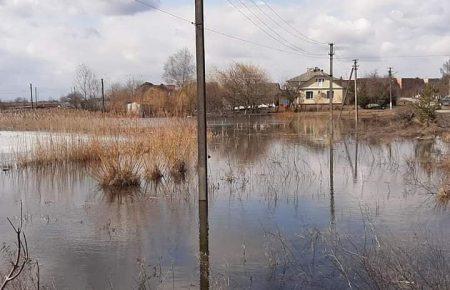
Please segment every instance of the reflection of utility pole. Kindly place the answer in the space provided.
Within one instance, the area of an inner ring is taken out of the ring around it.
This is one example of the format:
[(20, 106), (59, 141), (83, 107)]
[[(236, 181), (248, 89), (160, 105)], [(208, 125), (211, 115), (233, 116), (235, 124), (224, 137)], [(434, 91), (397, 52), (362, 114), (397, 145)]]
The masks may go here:
[(201, 201), (199, 204), (199, 235), (200, 265), (200, 289), (209, 289), (209, 235), (208, 212), (208, 207), (207, 202)]
[(389, 67), (389, 88), (390, 104), (390, 109), (391, 111), (393, 107), (392, 100), (392, 69), (393, 68)]
[(34, 108), (33, 101), (33, 88), (31, 82), (30, 84), (30, 89), (31, 103), (31, 107)]

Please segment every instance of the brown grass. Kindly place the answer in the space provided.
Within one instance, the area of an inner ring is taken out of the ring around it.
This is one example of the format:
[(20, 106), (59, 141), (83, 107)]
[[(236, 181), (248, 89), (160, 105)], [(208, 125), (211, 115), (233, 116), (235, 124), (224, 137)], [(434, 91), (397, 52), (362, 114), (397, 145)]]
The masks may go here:
[(440, 189), (439, 190), (437, 194), (437, 200), (439, 204), (443, 205), (447, 205), (450, 201), (450, 157), (448, 154), (440, 163), (439, 168), (444, 172), (444, 176), (445, 176)]
[[(89, 165), (89, 171), (102, 187), (123, 187), (138, 186), (142, 180), (153, 181), (158, 181), (164, 176), (171, 176), (177, 178), (195, 166), (196, 146), (196, 127), (194, 123), (187, 120), (167, 119), (165, 124), (161, 126), (146, 126), (142, 120), (138, 122), (131, 118), (106, 118), (102, 115), (96, 113), (55, 110), (53, 115), (48, 111), (41, 114), (35, 113), (24, 113), (24, 122), (20, 124), (19, 117), (11, 115), (0, 117), (0, 127), (8, 123), (9, 128), (16, 130), (47, 130), (51, 132), (71, 132), (67, 134), (52, 133), (47, 136), (37, 137), (26, 153), (16, 153), (17, 166), (21, 168), (32, 167), (44, 167), (62, 164), (75, 163)], [(28, 121), (33, 117), (39, 117), (37, 121), (38, 125)], [(107, 124), (106, 120), (114, 120)]]
[(51, 135), (41, 139), (36, 138), (34, 145), (29, 149), (28, 153), (16, 153), (17, 165), (22, 168), (33, 167), (42, 167), (52, 165), (60, 165), (66, 163), (87, 163), (99, 160), (101, 154), (99, 153), (107, 150), (97, 137), (93, 137), (88, 139), (73, 135), (66, 137)]
[(137, 134), (145, 133), (152, 129), (145, 123), (141, 119), (129, 117), (119, 114), (95, 112), (69, 109), (53, 108), (55, 109), (29, 111), (7, 112), (0, 114), (0, 130), (29, 131), (35, 131), (82, 134), (111, 135), (118, 135), (123, 134), (127, 135), (132, 133)]

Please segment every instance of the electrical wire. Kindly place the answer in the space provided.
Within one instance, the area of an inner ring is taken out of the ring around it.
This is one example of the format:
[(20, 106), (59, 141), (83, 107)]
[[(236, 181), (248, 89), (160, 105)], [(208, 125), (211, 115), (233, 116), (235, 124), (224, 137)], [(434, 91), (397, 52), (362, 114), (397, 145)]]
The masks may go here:
[(298, 30), (291, 24), (284, 19), (270, 4), (264, 0), (259, 0), (263, 3), (277, 16), (280, 20), (288, 26), (300, 36), (307, 41), (309, 41), (309, 42), (321, 45), (328, 45), (328, 43), (323, 42), (315, 40), (305, 35)]
[(244, 8), (252, 14), (263, 27), (262, 27), (255, 22), (252, 18), (245, 13), (230, 0), (227, 0), (228, 4), (229, 3), (237, 10), (248, 20), (255, 26), (262, 31), (271, 38), (283, 45), (288, 47), (288, 48), (306, 53), (307, 52), (303, 49), (293, 44), (288, 41), (272, 28), (268, 25), (257, 15), (241, 0), (237, 0)]
[[(237, 36), (222, 32), (218, 30), (204, 26), (205, 30), (225, 37), (247, 43), (256, 46), (263, 48), (285, 53), (311, 57), (312, 58), (327, 58), (324, 56), (310, 54), (294, 49), (288, 45), (289, 50), (282, 49), (252, 41), (239, 36)], [(154, 5), (141, 0), (135, 0), (135, 2), (139, 3), (145, 6), (149, 7), (162, 13), (184, 22), (195, 25), (195, 22), (166, 10), (159, 8)], [(278, 42), (280, 41), (275, 38)]]

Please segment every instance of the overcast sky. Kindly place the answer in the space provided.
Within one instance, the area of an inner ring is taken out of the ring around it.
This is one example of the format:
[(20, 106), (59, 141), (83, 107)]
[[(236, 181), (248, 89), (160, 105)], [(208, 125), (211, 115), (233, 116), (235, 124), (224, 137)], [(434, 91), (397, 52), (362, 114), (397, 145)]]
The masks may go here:
[[(208, 31), (206, 35), (207, 70), (225, 67), (235, 61), (256, 64), (267, 70), (274, 81), (281, 82), (304, 72), (307, 67), (319, 66), (328, 71), (327, 47), (305, 41), (301, 33), (318, 42), (335, 42), (337, 46), (337, 57), (350, 59), (340, 59), (335, 63), (336, 76), (349, 76), (352, 58), (361, 58), (360, 69), (362, 75), (374, 70), (383, 75), (391, 65), (399, 77), (440, 77), (439, 69), (450, 54), (450, 0), (344, 0), (265, 0), (269, 6), (259, 0), (205, 0), (205, 21), (208, 28), (262, 45), (258, 46)], [(160, 84), (163, 65), (168, 56), (181, 48), (187, 47), (194, 53), (195, 37), (193, 25), (131, 0), (0, 0), (0, 100), (28, 96), (27, 86), (31, 82), (39, 87), (40, 98), (58, 98), (72, 88), (76, 68), (81, 64), (86, 64), (109, 84), (132, 77)], [(141, 0), (189, 20), (195, 19), (193, 1), (179, 0)], [(304, 55), (303, 50), (309, 54), (324, 55), (318, 58)], [(396, 56), (429, 56), (425, 57), (400, 57)], [(271, 37), (264, 33), (259, 27), (263, 28)], [(284, 23), (274, 12), (283, 17)], [(249, 18), (259, 26), (254, 25)]]

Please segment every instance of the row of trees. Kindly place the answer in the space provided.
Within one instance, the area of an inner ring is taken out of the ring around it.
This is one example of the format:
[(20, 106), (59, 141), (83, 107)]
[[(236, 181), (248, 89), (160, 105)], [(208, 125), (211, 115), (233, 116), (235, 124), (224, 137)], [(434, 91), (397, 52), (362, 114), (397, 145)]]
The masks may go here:
[[(194, 58), (188, 49), (183, 49), (169, 57), (164, 66), (162, 77), (168, 86), (146, 86), (143, 80), (130, 79), (124, 83), (112, 84), (106, 93), (108, 111), (125, 112), (127, 103), (136, 102), (144, 106), (150, 115), (186, 115), (195, 114), (196, 100), (195, 67)], [(208, 75), (206, 89), (208, 111), (218, 113), (239, 106), (252, 109), (262, 104), (274, 103), (277, 97), (267, 72), (261, 68), (250, 64), (234, 63), (226, 69), (215, 71)], [(76, 108), (94, 110), (101, 110), (101, 87), (99, 79), (86, 65), (81, 65), (77, 70), (74, 80), (74, 91), (60, 99)]]
[[(136, 102), (144, 106), (150, 115), (195, 115), (196, 101), (195, 66), (194, 57), (188, 49), (182, 49), (169, 57), (164, 65), (162, 77), (165, 82), (172, 86), (146, 86), (142, 80), (131, 79), (123, 83), (116, 83), (110, 86), (106, 93), (108, 111), (125, 112), (127, 103)], [(207, 83), (206, 87), (208, 112), (220, 113), (238, 107), (253, 109), (262, 104), (276, 104), (281, 97), (291, 104), (300, 96), (298, 90), (285, 86), (282, 91), (277, 85), (272, 83), (267, 72), (258, 66), (241, 63), (233, 63), (228, 68), (214, 71), (207, 76)], [(100, 80), (90, 68), (82, 64), (77, 70), (74, 80), (75, 87), (71, 93), (60, 99), (76, 108), (95, 110), (102, 109)], [(390, 100), (389, 88), (391, 84), (394, 104), (401, 93), (398, 83), (385, 76), (380, 76), (376, 71), (369, 74), (358, 82), (358, 103), (363, 108), (370, 104), (388, 105)], [(448, 84), (450, 77), (450, 60), (443, 64), (441, 71), (443, 77), (437, 89), (443, 95), (448, 94)], [(353, 103), (354, 86), (347, 82), (349, 89), (347, 103)]]

